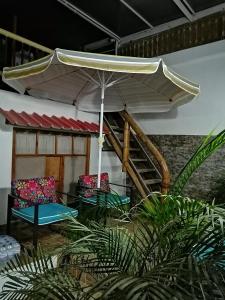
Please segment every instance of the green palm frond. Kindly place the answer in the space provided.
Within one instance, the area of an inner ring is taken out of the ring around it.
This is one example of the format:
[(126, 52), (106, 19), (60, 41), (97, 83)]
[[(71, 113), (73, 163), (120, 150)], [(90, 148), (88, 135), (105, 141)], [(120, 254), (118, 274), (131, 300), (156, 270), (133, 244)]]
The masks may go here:
[(108, 227), (101, 224), (92, 222), (87, 227), (73, 219), (70, 220), (69, 230), (75, 233), (75, 241), (66, 247), (63, 253), (67, 255), (77, 255), (84, 254), (79, 257), (79, 266), (86, 272), (95, 272), (98, 276), (101, 274), (108, 274), (118, 272), (136, 272), (138, 261), (137, 257), (141, 257), (137, 253), (134, 235), (124, 228), (119, 226), (113, 227)]
[[(158, 265), (153, 269), (147, 272), (142, 276), (133, 276), (126, 274), (118, 274), (109, 276), (103, 279), (94, 286), (88, 293), (97, 299), (125, 299), (129, 300), (144, 299), (155, 300), (182, 299), (205, 299), (209, 300), (214, 299), (223, 299), (224, 291), (221, 286), (223, 279), (222, 273), (211, 266), (209, 267), (204, 264), (200, 264), (191, 256), (187, 256), (185, 257), (177, 258), (172, 261), (168, 260)], [(212, 275), (214, 270), (216, 276)], [(217, 296), (219, 298), (213, 298)]]
[(140, 211), (140, 217), (146, 221), (151, 223), (160, 228), (164, 227), (167, 231), (176, 230), (180, 230), (182, 227), (183, 232), (188, 234), (194, 230), (197, 232), (203, 227), (208, 224), (210, 228), (208, 229), (210, 230), (217, 226), (220, 228), (222, 235), (224, 233), (225, 221), (225, 209), (221, 206), (217, 205), (216, 206), (214, 202), (210, 203), (204, 201), (192, 199), (191, 198), (173, 195), (167, 195), (161, 196), (157, 194), (152, 194), (150, 198), (145, 200), (143, 205)]
[(210, 140), (212, 132), (210, 135), (209, 135), (192, 156), (180, 172), (170, 190), (170, 194), (179, 195), (181, 195), (184, 188), (189, 179), (194, 172), (205, 160), (219, 149), (225, 142), (225, 130), (224, 130)]
[(206, 202), (185, 197), (173, 195), (164, 195), (162, 196), (156, 193), (156, 194), (153, 193), (149, 198), (145, 200), (142, 207), (141, 206), (140, 215), (150, 222), (158, 226), (166, 224), (171, 221), (175, 222), (178, 218), (180, 223), (183, 217), (184, 222), (188, 223), (188, 222), (193, 220), (193, 218), (197, 218), (202, 213), (207, 214), (207, 209), (211, 208), (210, 204), (206, 203)]
[(0, 274), (4, 276), (6, 274), (20, 273), (23, 277), (31, 277), (34, 275), (34, 271), (35, 269), (35, 273), (41, 273), (53, 268), (54, 266), (54, 262), (52, 257), (44, 253), (42, 249), (38, 247), (38, 251), (33, 250), (31, 253), (32, 257), (30, 256), (26, 250), (19, 256), (14, 256), (16, 257), (12, 260), (11, 260), (6, 264), (5, 268), (0, 271)]
[[(86, 272), (92, 272), (98, 279), (103, 278), (100, 282), (98, 281), (91, 293), (93, 297), (98, 290), (100, 299), (119, 299), (123, 296), (126, 299), (138, 299), (139, 293), (146, 297), (146, 299), (168, 299), (168, 294), (173, 295), (174, 299), (185, 299), (184, 295), (191, 298), (201, 299), (203, 292), (205, 299), (211, 299), (212, 293), (209, 287), (213, 287), (216, 292), (221, 294), (221, 278), (224, 274), (224, 270), (220, 270), (213, 280), (208, 272), (213, 269), (217, 272), (217, 266), (222, 265), (224, 260), (224, 254), (225, 248), (223, 243), (224, 237), (223, 232), (219, 223), (215, 222), (214, 227), (205, 221), (188, 229), (184, 226), (178, 226), (172, 230), (168, 230), (168, 224), (163, 224), (159, 227), (145, 222), (145, 221), (137, 223), (137, 231), (127, 234), (126, 230), (115, 229), (104, 227), (98, 224), (93, 224), (93, 231), (95, 234), (95, 240), (99, 241), (99, 247), (94, 250), (95, 256), (83, 257), (80, 266)], [(185, 214), (185, 210), (183, 206), (179, 214), (183, 218)], [(111, 277), (116, 280), (111, 282)], [(188, 222), (182, 225), (192, 224)], [(212, 250), (207, 253), (208, 248)], [(215, 285), (220, 282), (218, 286)]]
[(80, 282), (73, 277), (61, 267), (55, 265), (54, 259), (46, 255), (39, 247), (38, 251), (33, 251), (32, 258), (26, 252), (19, 256), (15, 256), (15, 260), (10, 261), (6, 266), (2, 272), (8, 279), (4, 285), (1, 293), (0, 294), (0, 299), (45, 299), (49, 299), (73, 300), (71, 299), (80, 300), (83, 296), (83, 290), (80, 285)]
[(75, 300), (82, 299), (83, 293), (81, 288), (73, 277), (66, 273), (58, 269), (57, 269), (40, 274), (36, 274), (32, 277), (28, 275), (26, 277), (26, 283), (24, 279), (19, 279), (20, 282), (18, 284), (18, 278), (21, 278), (21, 274), (19, 273), (15, 276), (9, 276), (9, 281), (6, 282), (0, 295), (0, 299), (20, 299), (17, 295), (20, 295), (21, 299), (44, 299), (50, 299)]
[(214, 129), (210, 131), (207, 136), (203, 138), (198, 148), (196, 149), (195, 154), (199, 152), (200, 152), (201, 149), (206, 145), (207, 145), (207, 144), (214, 135), (216, 129)]

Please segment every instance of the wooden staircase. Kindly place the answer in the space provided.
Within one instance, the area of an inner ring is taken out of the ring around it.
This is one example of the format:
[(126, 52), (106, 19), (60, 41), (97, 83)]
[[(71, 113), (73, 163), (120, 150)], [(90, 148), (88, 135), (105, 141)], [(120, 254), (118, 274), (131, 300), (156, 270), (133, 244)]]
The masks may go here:
[(166, 163), (163, 157), (159, 151), (155, 146), (143, 132), (141, 129), (131, 116), (125, 111), (121, 112), (105, 113), (104, 116), (104, 120), (105, 126), (109, 129), (109, 133), (106, 136), (104, 147), (104, 151), (115, 151), (122, 162), (123, 171), (126, 171), (142, 197), (145, 197), (154, 191), (159, 191), (163, 193), (167, 193), (170, 182), (170, 174)]

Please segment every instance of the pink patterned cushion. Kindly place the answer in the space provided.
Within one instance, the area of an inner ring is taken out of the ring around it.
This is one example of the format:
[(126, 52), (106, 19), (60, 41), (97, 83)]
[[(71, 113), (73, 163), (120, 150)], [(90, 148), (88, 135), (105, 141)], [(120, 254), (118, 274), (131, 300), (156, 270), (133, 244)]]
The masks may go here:
[(48, 176), (50, 177), (44, 177), (38, 178), (38, 182), (43, 192), (44, 196), (44, 198), (48, 200), (48, 202), (52, 202), (56, 203), (59, 200), (56, 194), (56, 189), (55, 180), (53, 176)]
[[(93, 196), (96, 195), (96, 191), (93, 190), (96, 189), (97, 189), (97, 178), (98, 178), (97, 174), (93, 174), (95, 175), (83, 175), (79, 176), (79, 182), (81, 189), (81, 190), (83, 197), (88, 198)], [(100, 187), (101, 191), (106, 192), (110, 192), (109, 182), (109, 178), (108, 173), (102, 173), (101, 176), (100, 183)]]
[(34, 203), (40, 203), (40, 204), (52, 202), (58, 202), (58, 200), (55, 191), (55, 181), (54, 177), (43, 177), (39, 178), (25, 179), (20, 179), (12, 181), (12, 194), (21, 198), (25, 200), (16, 199), (14, 203), (14, 206), (18, 208), (22, 208), (27, 207), (34, 205)]

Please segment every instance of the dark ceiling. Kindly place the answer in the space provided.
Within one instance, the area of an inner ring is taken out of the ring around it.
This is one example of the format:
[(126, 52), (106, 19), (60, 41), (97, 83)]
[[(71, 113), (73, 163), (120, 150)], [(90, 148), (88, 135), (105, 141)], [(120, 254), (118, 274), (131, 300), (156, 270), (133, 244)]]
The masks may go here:
[[(78, 50), (87, 44), (109, 37), (108, 35), (73, 12), (56, 0), (40, 0), (36, 1), (26, 0), (0, 0), (0, 27), (10, 31), (15, 31), (15, 19), (16, 21), (16, 33), (31, 40), (53, 49), (58, 47), (62, 48)], [(119, 0), (70, 0), (70, 2), (104, 25), (120, 37), (148, 29), (148, 26)], [(185, 16), (183, 12), (179, 9), (174, 0), (126, 0), (126, 2), (142, 15), (153, 27)], [(206, 9), (225, 2), (220, 0), (178, 0), (182, 3), (185, 1), (190, 4), (195, 12)]]

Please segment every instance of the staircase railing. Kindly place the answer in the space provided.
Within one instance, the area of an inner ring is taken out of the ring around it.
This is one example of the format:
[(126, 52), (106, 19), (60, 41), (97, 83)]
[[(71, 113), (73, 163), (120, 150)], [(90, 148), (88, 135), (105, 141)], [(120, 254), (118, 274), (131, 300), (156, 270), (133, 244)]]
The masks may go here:
[(148, 152), (152, 154), (153, 158), (154, 157), (158, 164), (160, 169), (161, 179), (162, 177), (161, 190), (162, 194), (164, 194), (168, 192), (170, 184), (170, 173), (166, 162), (164, 158), (160, 152), (157, 148), (144, 133), (140, 127), (129, 114), (125, 111), (121, 112), (120, 113), (121, 117), (128, 123), (130, 127), (136, 134), (136, 135), (145, 146)]
[(1, 54), (0, 61), (0, 74), (3, 67), (8, 66), (13, 66), (31, 61), (45, 56), (53, 52), (53, 50), (16, 34), (1, 28), (0, 29), (0, 50)]
[(107, 138), (113, 147), (118, 157), (123, 164), (123, 168), (125, 168), (128, 174), (131, 178), (140, 194), (142, 198), (146, 198), (147, 196), (147, 195), (140, 181), (140, 179), (133, 169), (128, 160), (123, 160), (123, 156), (124, 152), (121, 146), (120, 142), (117, 137), (114, 133), (109, 123), (106, 118), (104, 118), (104, 122), (106, 126), (109, 130), (109, 133), (107, 134)]

